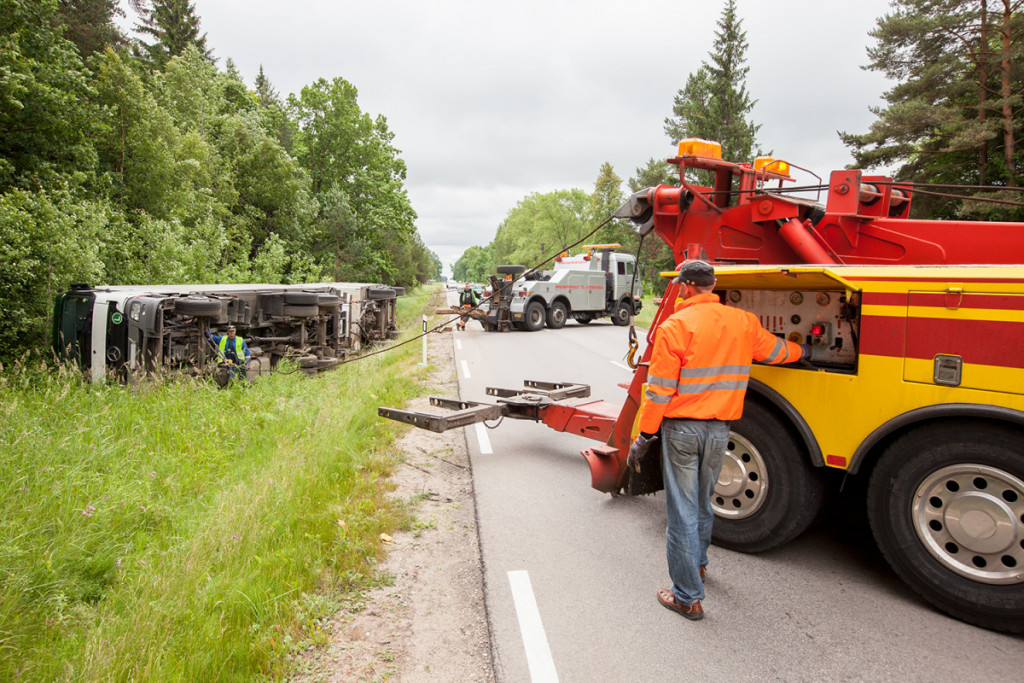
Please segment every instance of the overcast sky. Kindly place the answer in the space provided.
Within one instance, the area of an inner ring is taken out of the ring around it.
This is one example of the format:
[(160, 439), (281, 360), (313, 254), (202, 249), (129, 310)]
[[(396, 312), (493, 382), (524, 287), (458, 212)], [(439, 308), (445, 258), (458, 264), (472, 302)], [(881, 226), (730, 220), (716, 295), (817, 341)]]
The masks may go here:
[[(251, 88), (260, 65), (282, 97), (320, 78), (343, 77), (358, 88), (361, 110), (386, 117), (408, 169), (407, 186), (422, 240), (449, 268), (469, 245), (487, 245), (510, 209), (527, 194), (575, 187), (591, 192), (601, 164), (608, 161), (625, 181), (651, 157), (674, 157), (676, 148), (663, 133), (663, 120), (670, 114), (674, 96), (709, 53), (724, 0), (513, 0), (506, 2), (455, 0), (193, 0), (219, 66), (231, 57)], [(751, 118), (762, 125), (757, 141), (766, 149), (823, 176), (853, 161), (835, 131), (865, 132), (874, 118), (869, 111), (889, 85), (878, 73), (864, 71), (868, 32), (888, 9), (888, 0), (737, 0), (738, 12), (747, 35), (748, 90), (757, 101)]]

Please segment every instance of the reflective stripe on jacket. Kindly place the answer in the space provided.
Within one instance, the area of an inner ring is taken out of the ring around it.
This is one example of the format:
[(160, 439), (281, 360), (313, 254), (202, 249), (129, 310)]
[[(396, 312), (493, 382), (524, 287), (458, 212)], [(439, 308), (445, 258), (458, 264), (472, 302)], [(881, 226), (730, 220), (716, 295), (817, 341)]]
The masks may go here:
[[(235, 340), (235, 347), (236, 359), (240, 362), (246, 362), (246, 350), (244, 342), (241, 336), (236, 335)], [(221, 360), (227, 359), (227, 343), (230, 338), (226, 335), (221, 337), (218, 344)]]
[(720, 304), (717, 294), (707, 293), (694, 296), (679, 303), (675, 313), (658, 327), (648, 373), (648, 388), (641, 402), (639, 428), (641, 432), (656, 433), (664, 417), (675, 418), (732, 420), (740, 419), (752, 360), (773, 364), (782, 364), (800, 360), (801, 345), (778, 338), (763, 328), (753, 313)]

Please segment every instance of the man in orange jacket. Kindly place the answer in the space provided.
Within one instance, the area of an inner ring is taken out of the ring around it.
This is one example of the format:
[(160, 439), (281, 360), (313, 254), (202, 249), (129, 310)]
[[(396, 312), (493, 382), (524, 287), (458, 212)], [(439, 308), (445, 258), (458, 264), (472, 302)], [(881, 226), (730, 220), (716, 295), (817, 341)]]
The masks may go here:
[(716, 281), (713, 268), (704, 261), (688, 261), (682, 264), (675, 280), (680, 286), (681, 305), (657, 330), (648, 373), (648, 388), (640, 405), (639, 435), (630, 450), (627, 463), (639, 471), (640, 460), (660, 430), (663, 476), (667, 507), (667, 558), (673, 587), (657, 591), (660, 604), (692, 620), (703, 619), (703, 582), (713, 522), (711, 496), (721, 469), (730, 431), (730, 421), (740, 419), (752, 359), (771, 364), (791, 363), (810, 356), (810, 348), (775, 337), (763, 328), (754, 314), (721, 304), (713, 290)]

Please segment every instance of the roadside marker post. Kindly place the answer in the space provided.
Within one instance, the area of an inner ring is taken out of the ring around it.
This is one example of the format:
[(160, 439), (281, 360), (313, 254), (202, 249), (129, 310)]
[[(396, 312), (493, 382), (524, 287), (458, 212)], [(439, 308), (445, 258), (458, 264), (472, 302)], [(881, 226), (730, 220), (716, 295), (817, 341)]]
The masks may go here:
[(422, 362), (417, 365), (424, 368), (427, 364), (427, 327), (428, 323), (427, 318), (424, 314), (422, 317), (422, 330), (423, 334), (422, 339)]

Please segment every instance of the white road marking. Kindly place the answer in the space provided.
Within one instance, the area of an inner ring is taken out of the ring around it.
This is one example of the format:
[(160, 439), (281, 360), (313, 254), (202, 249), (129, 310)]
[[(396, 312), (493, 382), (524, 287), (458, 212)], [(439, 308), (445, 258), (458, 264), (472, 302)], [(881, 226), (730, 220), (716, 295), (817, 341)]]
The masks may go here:
[(463, 372), (463, 377), (468, 380), (471, 376), (467, 361), (465, 359), (460, 361)]
[(555, 667), (528, 574), (525, 570), (508, 571), (512, 594), (532, 681), (536, 683), (545, 682), (557, 683), (558, 679)]
[(460, 338), (455, 340), (455, 345), (456, 349), (461, 351), (462, 350), (462, 346)]
[(628, 371), (632, 372), (632, 368), (631, 368), (627, 365), (618, 361), (613, 360), (609, 361), (609, 362), (616, 366)]
[(480, 423), (476, 423), (475, 428), (481, 454), (492, 454), (493, 452), (492, 447), (487, 434), (487, 430), (484, 424)]

